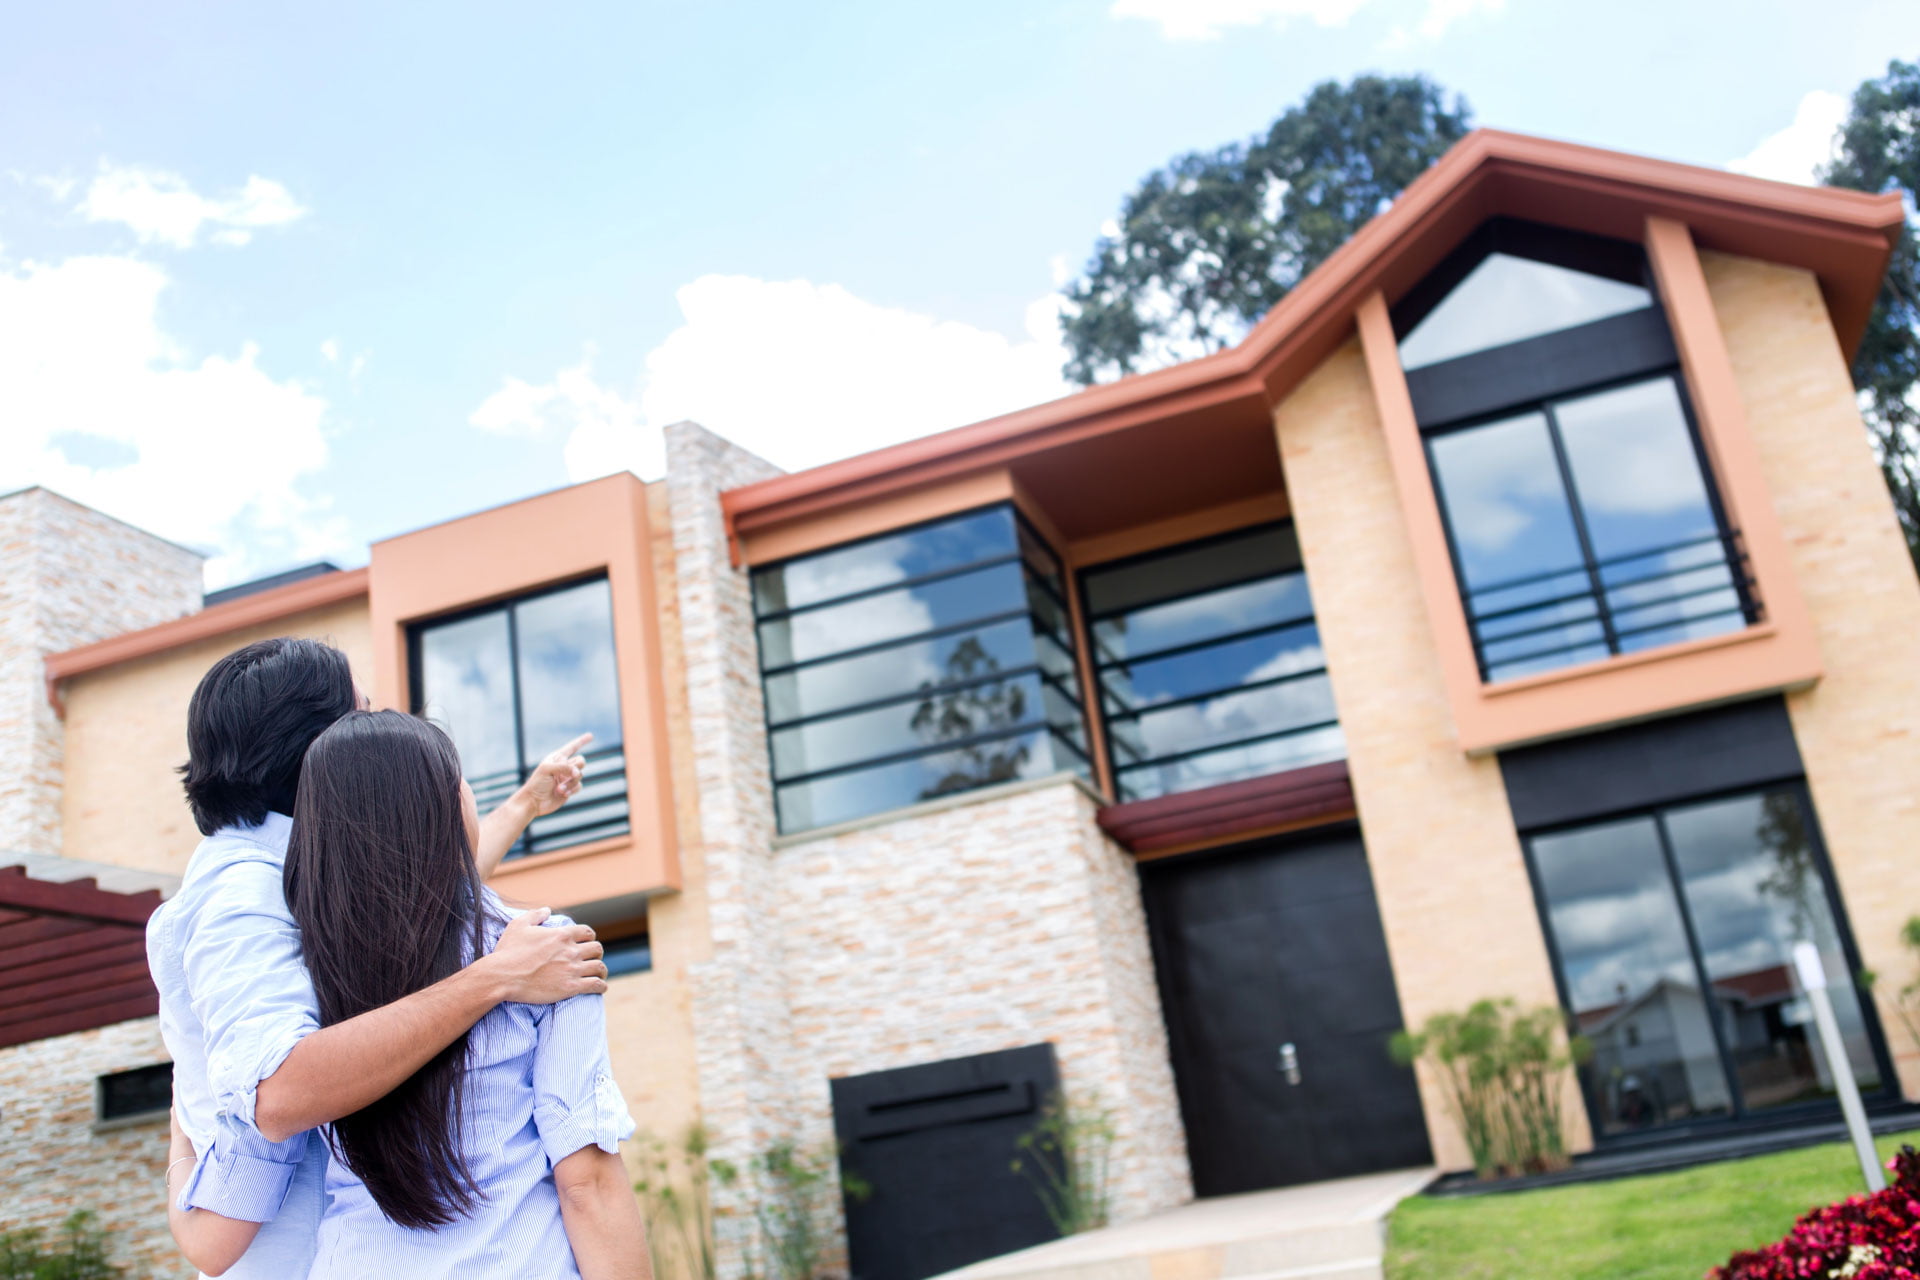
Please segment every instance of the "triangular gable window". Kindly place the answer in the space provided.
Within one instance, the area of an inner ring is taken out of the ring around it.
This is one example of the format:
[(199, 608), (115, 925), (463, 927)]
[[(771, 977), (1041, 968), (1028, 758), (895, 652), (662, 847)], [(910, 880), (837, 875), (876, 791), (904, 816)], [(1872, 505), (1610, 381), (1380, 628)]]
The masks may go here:
[(1423, 297), (1402, 305), (1400, 353), (1404, 369), (1411, 370), (1653, 306), (1654, 298), (1641, 281), (1638, 260), (1629, 247), (1508, 220), (1496, 220), (1483, 228), (1427, 281)]

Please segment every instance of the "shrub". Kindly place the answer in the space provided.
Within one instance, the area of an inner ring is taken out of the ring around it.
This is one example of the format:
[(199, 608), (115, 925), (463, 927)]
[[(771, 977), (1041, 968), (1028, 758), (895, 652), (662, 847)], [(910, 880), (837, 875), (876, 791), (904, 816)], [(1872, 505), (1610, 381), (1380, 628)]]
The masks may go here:
[(1025, 1174), (1033, 1183), (1056, 1230), (1062, 1237), (1108, 1225), (1111, 1206), (1111, 1153), (1118, 1134), (1112, 1111), (1083, 1102), (1070, 1102), (1057, 1092), (1044, 1107), (1037, 1125), (1017, 1141), (1022, 1155), (1012, 1162), (1012, 1170)]
[(1759, 1250), (1736, 1253), (1725, 1266), (1710, 1269), (1707, 1280), (1913, 1280), (1920, 1268), (1920, 1153), (1906, 1145), (1888, 1166), (1895, 1176), (1891, 1186), (1877, 1194), (1852, 1196), (1838, 1203), (1817, 1208), (1802, 1216), (1783, 1240)]
[(1582, 1037), (1561, 1038), (1561, 1011), (1547, 1006), (1521, 1013), (1512, 999), (1478, 1001), (1463, 1013), (1434, 1014), (1417, 1033), (1403, 1030), (1392, 1039), (1389, 1052), (1404, 1066), (1424, 1057), (1433, 1068), (1480, 1177), (1516, 1176), (1565, 1168), (1567, 1161), (1560, 1078), (1568, 1067), (1588, 1060), (1592, 1046)]
[(0, 1280), (115, 1280), (126, 1275), (125, 1269), (108, 1261), (108, 1244), (105, 1232), (95, 1226), (92, 1213), (78, 1210), (63, 1222), (59, 1234), (49, 1240), (41, 1227), (0, 1231)]
[(723, 1159), (708, 1162), (712, 1175), (723, 1187), (742, 1187), (749, 1198), (751, 1215), (757, 1228), (757, 1256), (751, 1274), (764, 1280), (814, 1280), (827, 1274), (832, 1235), (826, 1226), (838, 1211), (840, 1198), (863, 1200), (871, 1191), (861, 1179), (838, 1169), (838, 1150), (832, 1143), (804, 1150), (791, 1141), (779, 1141), (755, 1156), (745, 1171)]
[(689, 1128), (675, 1149), (649, 1134), (642, 1139), (641, 1177), (635, 1184), (645, 1215), (656, 1276), (676, 1277), (680, 1280), (714, 1280), (715, 1266), (706, 1130), (697, 1124)]

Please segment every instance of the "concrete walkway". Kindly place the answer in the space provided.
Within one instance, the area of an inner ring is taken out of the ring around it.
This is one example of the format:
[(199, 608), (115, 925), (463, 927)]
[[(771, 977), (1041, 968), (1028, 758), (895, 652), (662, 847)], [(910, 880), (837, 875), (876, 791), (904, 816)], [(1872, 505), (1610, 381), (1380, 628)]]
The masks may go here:
[(1421, 1190), (1437, 1175), (1433, 1169), (1417, 1169), (1198, 1201), (1142, 1219), (1044, 1244), (952, 1271), (937, 1280), (1381, 1280), (1385, 1217), (1400, 1200)]

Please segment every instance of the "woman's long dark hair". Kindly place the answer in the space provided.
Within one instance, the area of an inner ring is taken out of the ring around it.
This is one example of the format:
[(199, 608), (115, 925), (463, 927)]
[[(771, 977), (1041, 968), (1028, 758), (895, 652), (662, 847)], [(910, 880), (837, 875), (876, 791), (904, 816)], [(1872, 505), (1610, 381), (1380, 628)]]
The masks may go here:
[[(459, 757), (447, 735), (424, 720), (395, 711), (355, 711), (323, 731), (306, 752), (284, 872), (285, 896), (300, 932), (323, 1027), (383, 1006), (450, 976), (484, 949), (484, 904), (463, 815)], [(411, 1228), (439, 1227), (470, 1211), (482, 1196), (462, 1153), (462, 1085), (468, 1039), (463, 1035), (386, 1097), (333, 1123), (332, 1150), (362, 1182), (390, 1221)]]

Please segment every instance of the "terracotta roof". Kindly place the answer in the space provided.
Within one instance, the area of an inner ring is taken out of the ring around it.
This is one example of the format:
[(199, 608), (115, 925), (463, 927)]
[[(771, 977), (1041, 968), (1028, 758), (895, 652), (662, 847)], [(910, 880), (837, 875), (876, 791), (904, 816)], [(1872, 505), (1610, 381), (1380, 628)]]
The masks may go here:
[[(101, 1027), (157, 1013), (157, 994), (147, 969), (144, 938), (146, 920), (159, 905), (166, 890), (158, 886), (130, 893), (102, 889), (93, 875), (61, 879), (41, 878), (19, 863), (0, 867), (0, 1048)], [(47, 866), (59, 859), (32, 859), (33, 870), (50, 874), (77, 869)], [(150, 877), (167, 883), (171, 877)]]
[(1236, 347), (1160, 371), (1124, 379), (1035, 407), (727, 492), (722, 498), (730, 538), (956, 475), (967, 471), (1008, 464), (1088, 439), (1176, 418), (1196, 423), (1268, 409), (1352, 333), (1354, 310), (1376, 288), (1394, 302), (1489, 216), (1502, 214), (1638, 242), (1651, 215), (1686, 221), (1699, 246), (1806, 268), (1820, 279), (1842, 347), (1850, 354), (1863, 334), (1885, 267), (1905, 223), (1900, 196), (1808, 187), (1483, 128), (1466, 137), (1279, 303)]

